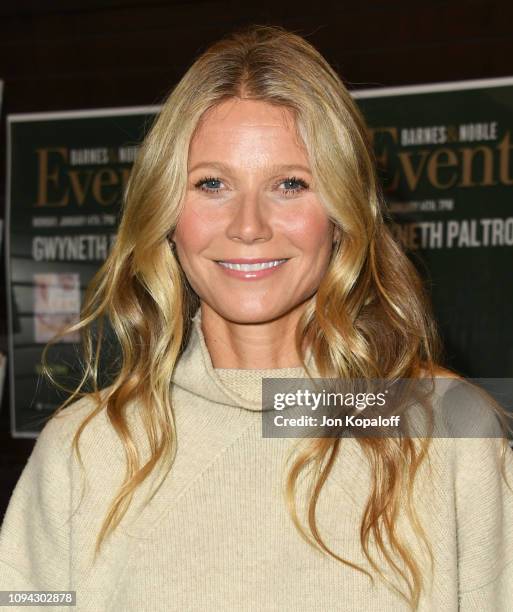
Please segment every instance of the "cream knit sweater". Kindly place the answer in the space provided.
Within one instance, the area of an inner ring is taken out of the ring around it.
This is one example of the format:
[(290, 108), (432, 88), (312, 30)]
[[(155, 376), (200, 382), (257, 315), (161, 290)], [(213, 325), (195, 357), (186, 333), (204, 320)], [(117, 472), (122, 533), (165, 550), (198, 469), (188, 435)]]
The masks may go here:
[[(288, 514), (281, 491), (285, 457), (295, 439), (261, 437), (261, 377), (304, 377), (303, 369), (255, 370), (214, 370), (205, 342), (198, 310), (190, 341), (175, 370), (173, 394), (178, 446), (174, 467), (151, 503), (138, 514), (154, 479), (144, 483), (137, 491), (126, 517), (105, 545), (96, 564), (91, 567), (93, 545), (102, 520), (124, 474), (124, 450), (103, 412), (85, 428), (80, 446), (87, 473), (87, 485), (82, 503), (77, 509), (81, 490), (80, 467), (70, 449), (72, 435), (93, 405), (88, 398), (80, 399), (44, 427), (13, 493), (0, 531), (0, 590), (76, 590), (77, 610), (96, 612), (232, 611), (321, 612), (400, 612), (409, 608), (376, 574), (374, 587), (367, 576), (316, 550), (300, 537)], [(416, 485), (419, 514), (432, 546), (435, 564), (432, 584), (428, 584), (419, 609), (424, 612), (513, 611), (513, 495), (503, 482), (497, 467), (498, 439), (445, 439), (433, 440), (432, 473), (423, 468)], [(354, 439), (345, 439), (334, 469), (321, 492), (316, 519), (323, 539), (335, 553), (372, 571), (361, 550), (359, 536), (360, 515), (369, 491), (370, 475), (365, 457)], [(127, 407), (131, 425), (146, 457), (147, 449), (134, 405)], [(405, 522), (397, 527), (412, 546), (416, 543)], [(509, 452), (506, 466), (509, 479), (513, 483), (513, 453)], [(441, 403), (447, 387), (437, 390)]]

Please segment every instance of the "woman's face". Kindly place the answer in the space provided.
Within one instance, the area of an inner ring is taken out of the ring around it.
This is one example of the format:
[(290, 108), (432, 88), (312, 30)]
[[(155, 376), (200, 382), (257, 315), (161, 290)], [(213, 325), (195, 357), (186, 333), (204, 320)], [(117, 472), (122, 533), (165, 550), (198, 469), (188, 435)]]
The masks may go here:
[[(226, 320), (241, 323), (261, 323), (279, 318), (301, 307), (315, 293), (326, 270), (331, 253), (334, 227), (316, 193), (306, 151), (296, 139), (292, 111), (263, 101), (233, 98), (223, 102), (205, 113), (191, 142), (188, 160), (188, 184), (183, 209), (172, 237), (175, 241), (177, 255), (190, 284), (202, 301), (202, 307), (212, 309)], [(274, 266), (262, 270), (261, 259)]]

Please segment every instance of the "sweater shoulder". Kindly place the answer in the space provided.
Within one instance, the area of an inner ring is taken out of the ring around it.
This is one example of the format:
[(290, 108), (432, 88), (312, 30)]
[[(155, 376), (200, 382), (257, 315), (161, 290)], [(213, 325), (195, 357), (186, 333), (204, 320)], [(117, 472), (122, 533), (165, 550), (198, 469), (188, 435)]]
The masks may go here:
[(433, 378), (433, 405), (435, 421), (435, 436), (456, 439), (464, 438), (483, 439), (490, 439), (505, 438), (506, 433), (507, 411), (482, 387), (470, 380), (455, 376), (449, 376), (445, 375)]
[(56, 411), (46, 422), (37, 439), (37, 445), (43, 451), (51, 446), (54, 447), (58, 446), (68, 457), (76, 435), (80, 430), (80, 450), (93, 451), (101, 445), (103, 457), (118, 445), (119, 440), (107, 415), (103, 402), (110, 388), (108, 387), (99, 391), (98, 395), (89, 393), (72, 402), (65, 407)]

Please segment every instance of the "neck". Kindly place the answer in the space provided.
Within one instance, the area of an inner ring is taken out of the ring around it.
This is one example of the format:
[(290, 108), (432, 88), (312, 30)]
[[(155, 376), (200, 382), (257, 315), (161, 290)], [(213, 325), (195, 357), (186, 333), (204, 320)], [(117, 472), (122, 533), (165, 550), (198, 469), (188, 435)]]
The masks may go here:
[(291, 311), (285, 315), (274, 320), (256, 323), (241, 323), (227, 320), (202, 302), (201, 307), (201, 324), (203, 335), (215, 369), (269, 369), (301, 367), (301, 360), (295, 346), (295, 331), (303, 309)]

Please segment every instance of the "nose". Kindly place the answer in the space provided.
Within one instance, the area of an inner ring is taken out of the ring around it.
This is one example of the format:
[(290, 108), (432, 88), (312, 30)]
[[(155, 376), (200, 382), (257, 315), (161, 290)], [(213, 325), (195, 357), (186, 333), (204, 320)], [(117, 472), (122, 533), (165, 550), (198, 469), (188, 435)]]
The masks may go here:
[(226, 230), (227, 235), (230, 239), (248, 243), (259, 241), (266, 241), (270, 239), (273, 234), (271, 225), (270, 212), (263, 197), (257, 193), (247, 193), (241, 196), (240, 200), (234, 208), (234, 211)]

